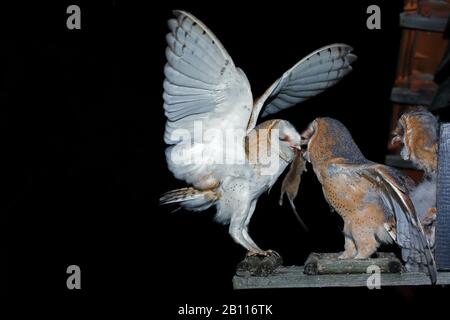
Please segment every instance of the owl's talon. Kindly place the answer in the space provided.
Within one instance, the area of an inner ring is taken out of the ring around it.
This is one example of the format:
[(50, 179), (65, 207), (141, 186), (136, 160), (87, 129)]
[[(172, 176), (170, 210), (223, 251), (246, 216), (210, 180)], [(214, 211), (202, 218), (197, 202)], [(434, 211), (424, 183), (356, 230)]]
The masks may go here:
[(281, 257), (281, 255), (277, 252), (273, 250), (270, 249), (266, 251), (268, 253), (268, 257), (269, 255), (277, 257)]
[(346, 252), (343, 252), (342, 254), (338, 256), (339, 261), (340, 260), (344, 260), (351, 259), (353, 258), (353, 255)]
[(266, 251), (260, 250), (262, 251), (248, 251), (246, 255), (247, 257), (251, 257), (255, 256), (264, 257), (268, 255)]
[(254, 256), (265, 257), (273, 255), (279, 257), (280, 257), (279, 253), (276, 252), (276, 251), (269, 249), (270, 250), (252, 251), (248, 251), (246, 255), (249, 257)]
[(241, 276), (267, 276), (273, 273), (283, 262), (280, 254), (275, 251), (271, 250), (262, 250), (258, 251), (254, 250), (252, 251), (248, 251), (246, 256), (244, 260), (239, 263), (237, 267), (236, 273)]

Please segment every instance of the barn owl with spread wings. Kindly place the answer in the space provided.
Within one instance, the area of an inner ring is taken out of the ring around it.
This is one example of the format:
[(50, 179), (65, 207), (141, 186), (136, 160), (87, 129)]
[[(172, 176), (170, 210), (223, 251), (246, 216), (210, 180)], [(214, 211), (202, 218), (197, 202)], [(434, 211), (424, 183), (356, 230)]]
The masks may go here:
[[(256, 126), (259, 115), (264, 117), (293, 106), (320, 93), (340, 81), (352, 69), (350, 65), (356, 58), (350, 46), (343, 44), (335, 44), (324, 47), (308, 55), (286, 72), (257, 100), (253, 101), (250, 85), (244, 72), (237, 67), (219, 40), (204, 24), (192, 15), (183, 11), (174, 11), (175, 18), (168, 21), (170, 31), (166, 37), (167, 43), (164, 88), (164, 108), (167, 119), (164, 137), (165, 142), (170, 145), (166, 150), (166, 158), (169, 169), (177, 179), (185, 181), (190, 187), (166, 192), (159, 201), (163, 204), (177, 204), (184, 209), (192, 211), (203, 211), (215, 205), (217, 222), (229, 225), (229, 233), (233, 239), (247, 250), (249, 255), (269, 255), (271, 250), (264, 251), (257, 246), (248, 233), (248, 226), (259, 196), (264, 192), (268, 191), (289, 164), (293, 164), (283, 183), (282, 194), (286, 193), (292, 206), (300, 180), (298, 174), (304, 166), (301, 150), (301, 137), (294, 127), (286, 120), (269, 120)], [(275, 152), (270, 162), (262, 161), (259, 152), (265, 148)], [(234, 143), (227, 142), (229, 135)]]

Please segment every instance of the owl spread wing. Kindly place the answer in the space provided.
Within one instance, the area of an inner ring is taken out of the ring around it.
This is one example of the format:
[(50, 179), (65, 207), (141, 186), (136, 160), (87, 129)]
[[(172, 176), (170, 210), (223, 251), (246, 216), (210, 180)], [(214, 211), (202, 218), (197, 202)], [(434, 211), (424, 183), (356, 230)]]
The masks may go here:
[(352, 47), (345, 44), (333, 44), (319, 49), (306, 56), (274, 82), (266, 91), (255, 103), (247, 129), (250, 130), (254, 128), (257, 122), (258, 116), (262, 110), (261, 116), (265, 117), (291, 107), (320, 93), (326, 89), (334, 85), (352, 70), (351, 63), (355, 61), (357, 57), (351, 53)]
[(242, 70), (236, 67), (224, 47), (211, 31), (200, 21), (190, 14), (183, 11), (174, 11), (176, 18), (168, 21), (170, 32), (166, 35), (167, 46), (166, 53), (167, 63), (164, 69), (165, 78), (164, 83), (164, 108), (167, 119), (164, 138), (167, 144), (177, 144), (184, 139), (177, 134), (177, 129), (188, 130), (192, 137), (195, 120), (202, 121), (203, 129), (213, 128), (217, 129), (226, 128), (246, 128), (253, 103), (249, 82)]
[(437, 281), (437, 273), (433, 255), (425, 236), (412, 201), (408, 194), (408, 186), (404, 184), (402, 179), (395, 171), (388, 167), (373, 163), (361, 165), (343, 165), (348, 169), (367, 179), (377, 187), (380, 192), (381, 198), (384, 204), (389, 210), (387, 217), (388, 222), (392, 218), (396, 225), (392, 227), (397, 231), (393, 233), (387, 230), (402, 249), (402, 257), (409, 271), (427, 271), (433, 284)]

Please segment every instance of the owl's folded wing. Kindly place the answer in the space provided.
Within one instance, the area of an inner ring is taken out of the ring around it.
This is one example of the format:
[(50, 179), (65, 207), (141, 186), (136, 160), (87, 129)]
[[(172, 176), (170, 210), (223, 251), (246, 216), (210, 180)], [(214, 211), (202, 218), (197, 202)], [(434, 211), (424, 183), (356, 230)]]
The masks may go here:
[(402, 250), (402, 257), (409, 271), (419, 271), (428, 273), (433, 284), (437, 281), (437, 273), (434, 258), (427, 240), (425, 236), (412, 201), (408, 194), (408, 188), (395, 170), (386, 166), (378, 164), (371, 163), (362, 165), (342, 165), (342, 166), (368, 180), (380, 191), (381, 198), (385, 205), (389, 210), (388, 215), (392, 214), (394, 219), (396, 232), (391, 235)]

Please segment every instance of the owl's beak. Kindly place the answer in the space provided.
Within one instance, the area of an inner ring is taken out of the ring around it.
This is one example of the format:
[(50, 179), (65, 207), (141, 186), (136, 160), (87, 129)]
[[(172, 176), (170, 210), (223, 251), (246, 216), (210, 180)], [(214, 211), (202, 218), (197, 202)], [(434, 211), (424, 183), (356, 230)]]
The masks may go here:
[(301, 151), (302, 150), (301, 145), (290, 145), (291, 148), (295, 150)]
[(309, 139), (303, 136), (301, 136), (301, 146), (306, 146), (308, 144), (309, 140)]
[(399, 122), (396, 127), (391, 133), (391, 145), (395, 146), (396, 144), (401, 143), (403, 139), (402, 139), (404, 132), (403, 126), (402, 126), (401, 122)]

